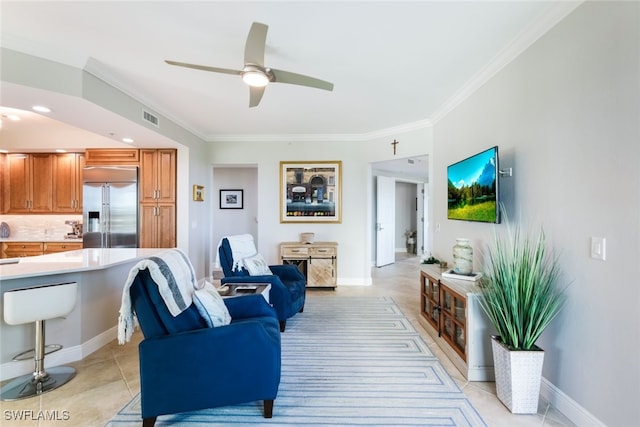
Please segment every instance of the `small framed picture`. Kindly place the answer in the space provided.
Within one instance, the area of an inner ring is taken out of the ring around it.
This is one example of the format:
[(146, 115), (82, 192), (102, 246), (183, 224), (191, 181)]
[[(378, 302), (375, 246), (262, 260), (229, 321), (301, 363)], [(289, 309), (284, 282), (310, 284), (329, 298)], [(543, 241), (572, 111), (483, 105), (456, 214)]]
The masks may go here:
[(220, 189), (220, 209), (243, 209), (243, 189)]
[(204, 186), (198, 185), (193, 185), (193, 200), (196, 201), (200, 202), (204, 201)]

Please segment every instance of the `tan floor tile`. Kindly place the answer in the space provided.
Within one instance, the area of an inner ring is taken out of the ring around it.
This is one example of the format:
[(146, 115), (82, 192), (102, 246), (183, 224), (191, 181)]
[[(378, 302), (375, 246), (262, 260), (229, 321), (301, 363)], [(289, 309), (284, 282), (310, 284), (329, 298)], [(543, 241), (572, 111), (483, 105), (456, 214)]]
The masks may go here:
[[(102, 426), (139, 391), (138, 343), (143, 339), (140, 331), (136, 331), (129, 343), (120, 347), (115, 340), (82, 360), (71, 364), (78, 369), (78, 374), (70, 383), (56, 390), (38, 397), (14, 402), (0, 402), (1, 420), (2, 427), (60, 426), (65, 425)], [(565, 426), (572, 425), (560, 412), (542, 402), (539, 415), (514, 415), (496, 398), (494, 382), (468, 382), (449, 360), (417, 320), (419, 313), (419, 258), (398, 254), (396, 264), (372, 269), (373, 286), (340, 286), (335, 290), (309, 289), (308, 293), (314, 297), (357, 296), (391, 296), (395, 302), (475, 407), (489, 426)], [(58, 421), (43, 422), (7, 419), (4, 411), (14, 411), (16, 415), (35, 415), (47, 411), (66, 411), (71, 423)]]

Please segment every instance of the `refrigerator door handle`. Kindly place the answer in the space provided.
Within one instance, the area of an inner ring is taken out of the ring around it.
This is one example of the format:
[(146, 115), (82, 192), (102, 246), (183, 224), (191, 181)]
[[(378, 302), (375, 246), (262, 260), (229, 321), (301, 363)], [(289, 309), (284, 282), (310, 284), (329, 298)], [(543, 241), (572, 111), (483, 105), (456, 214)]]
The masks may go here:
[(106, 215), (107, 209), (106, 207), (107, 201), (106, 199), (107, 195), (106, 183), (101, 186), (102, 195), (101, 208), (100, 216), (101, 214), (100, 225), (100, 229), (101, 247), (103, 248), (107, 247), (107, 239), (106, 241), (107, 233), (107, 219)]
[(110, 236), (111, 223), (110, 212), (110, 186), (108, 183), (104, 185), (104, 189), (103, 202), (104, 200), (103, 209), (103, 215), (105, 219), (104, 224), (103, 230), (104, 242), (103, 247), (107, 248), (111, 247)]

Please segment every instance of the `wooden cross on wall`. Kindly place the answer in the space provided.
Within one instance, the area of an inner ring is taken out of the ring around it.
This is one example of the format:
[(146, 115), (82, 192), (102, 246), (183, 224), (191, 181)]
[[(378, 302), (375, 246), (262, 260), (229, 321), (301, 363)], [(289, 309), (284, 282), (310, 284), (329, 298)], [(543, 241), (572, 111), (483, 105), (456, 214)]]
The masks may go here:
[(393, 147), (393, 154), (396, 155), (396, 148), (398, 147), (396, 147), (399, 142), (394, 139), (394, 140), (391, 144)]

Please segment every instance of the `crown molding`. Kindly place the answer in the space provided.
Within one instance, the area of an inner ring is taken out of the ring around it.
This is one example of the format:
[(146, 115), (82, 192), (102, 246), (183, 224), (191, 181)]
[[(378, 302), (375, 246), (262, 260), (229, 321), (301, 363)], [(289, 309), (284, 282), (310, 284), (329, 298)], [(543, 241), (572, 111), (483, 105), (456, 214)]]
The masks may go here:
[(211, 135), (205, 138), (205, 141), (213, 143), (220, 142), (280, 142), (284, 141), (301, 142), (326, 142), (367, 141), (408, 132), (432, 127), (432, 122), (428, 119), (421, 120), (396, 126), (367, 133), (339, 134), (241, 134)]
[(583, 0), (577, 1), (564, 1), (558, 2), (548, 10), (537, 20), (524, 29), (485, 66), (470, 79), (450, 98), (433, 113), (430, 118), (432, 123), (435, 124), (449, 113), (481, 87), (534, 43), (585, 1)]

